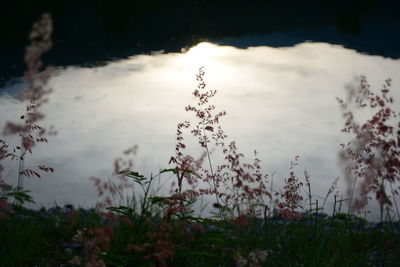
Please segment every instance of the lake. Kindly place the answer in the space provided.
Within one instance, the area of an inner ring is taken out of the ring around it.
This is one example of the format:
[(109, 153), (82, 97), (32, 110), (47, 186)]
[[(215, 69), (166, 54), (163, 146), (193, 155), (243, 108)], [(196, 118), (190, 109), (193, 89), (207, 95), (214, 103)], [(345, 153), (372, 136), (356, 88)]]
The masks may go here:
[[(155, 52), (149, 55), (137, 55), (124, 59), (113, 61), (98, 67), (64, 67), (49, 81), (53, 91), (49, 96), (49, 103), (42, 107), (46, 117), (42, 125), (53, 125), (59, 134), (49, 137), (49, 143), (39, 145), (35, 148), (34, 155), (27, 158), (26, 166), (45, 164), (56, 169), (55, 175), (45, 175), (40, 179), (25, 179), (24, 186), (32, 191), (37, 207), (68, 203), (90, 208), (96, 203), (97, 195), (90, 177), (112, 178), (114, 160), (126, 149), (136, 144), (140, 147), (134, 161), (136, 170), (145, 175), (155, 174), (161, 169), (173, 167), (167, 163), (174, 152), (177, 122), (194, 119), (192, 114), (185, 112), (185, 106), (195, 101), (192, 92), (197, 86), (195, 76), (200, 66), (205, 66), (207, 89), (217, 89), (217, 94), (213, 100), (217, 109), (226, 111), (227, 115), (221, 119), (221, 124), (231, 140), (235, 140), (239, 148), (251, 162), (254, 148), (259, 152), (263, 170), (272, 177), (274, 190), (281, 190), (284, 179), (288, 177), (290, 163), (298, 154), (300, 162), (295, 171), (303, 181), (305, 168), (310, 174), (313, 194), (321, 203), (334, 179), (340, 177), (339, 188), (345, 198), (346, 186), (338, 161), (339, 144), (347, 141), (348, 137), (341, 132), (344, 122), (336, 97), (346, 98), (346, 86), (357, 86), (360, 75), (365, 75), (374, 90), (379, 90), (387, 78), (392, 78), (395, 101), (400, 101), (400, 60), (364, 54), (341, 46), (318, 42), (304, 42), (288, 47), (273, 47), (264, 45), (242, 48), (208, 42), (203, 42), (191, 47), (183, 48), (181, 53), (171, 53)], [(25, 86), (17, 81), (6, 85), (0, 98), (0, 124), (8, 120), (16, 121), (25, 108), (15, 98), (16, 92)], [(6, 162), (5, 180), (16, 185), (17, 162)], [(368, 208), (372, 212), (368, 218), (373, 220), (379, 217), (379, 206), (373, 200)], [(201, 154), (201, 148), (193, 142), (188, 146), (193, 153)], [(161, 179), (165, 186), (174, 178), (164, 174)], [(330, 212), (333, 200), (331, 195), (327, 202), (325, 211)], [(213, 209), (209, 206), (204, 213)]]

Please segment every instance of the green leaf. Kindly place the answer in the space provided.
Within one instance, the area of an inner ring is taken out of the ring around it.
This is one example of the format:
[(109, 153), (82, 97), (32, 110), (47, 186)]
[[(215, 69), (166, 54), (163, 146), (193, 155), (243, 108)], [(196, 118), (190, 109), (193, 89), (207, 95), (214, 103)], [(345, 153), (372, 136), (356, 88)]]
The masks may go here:
[(166, 197), (154, 196), (153, 197), (149, 197), (148, 200), (153, 204), (163, 203), (164, 199), (166, 199)]
[(120, 171), (122, 172), (118, 172), (118, 174), (123, 174), (123, 175), (128, 177), (134, 179), (134, 181), (139, 183), (140, 184), (142, 183), (140, 182), (147, 180), (147, 178), (146, 177), (142, 175), (137, 172), (131, 171)]
[(160, 174), (168, 172), (173, 172), (171, 173), (177, 174), (177, 169), (175, 168), (173, 169), (164, 169), (160, 171)]
[(134, 213), (134, 209), (133, 209), (129, 207), (124, 206), (121, 206), (117, 207), (111, 207), (105, 208), (109, 210), (125, 216), (128, 217), (133, 217)]
[(7, 197), (12, 197), (16, 200), (22, 204), (26, 202), (32, 203), (36, 203), (35, 202), (31, 196), (29, 195), (30, 191), (28, 190), (23, 190), (25, 191), (13, 192), (6, 193)]
[(127, 176), (130, 176), (140, 178), (145, 178), (145, 177), (137, 172), (131, 171), (120, 171), (122, 172), (118, 172), (118, 174), (123, 174)]

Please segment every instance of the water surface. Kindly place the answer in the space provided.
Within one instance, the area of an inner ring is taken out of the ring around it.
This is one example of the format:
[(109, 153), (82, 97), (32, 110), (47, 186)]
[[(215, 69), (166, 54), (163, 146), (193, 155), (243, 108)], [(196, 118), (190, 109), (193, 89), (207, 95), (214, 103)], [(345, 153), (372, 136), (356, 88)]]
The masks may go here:
[[(25, 180), (25, 187), (31, 189), (38, 206), (69, 203), (84, 206), (93, 206), (96, 201), (96, 192), (90, 177), (111, 178), (113, 173), (113, 161), (125, 149), (136, 144), (140, 147), (135, 162), (136, 169), (147, 176), (163, 168), (172, 167), (167, 163), (174, 152), (176, 128), (177, 123), (184, 120), (193, 119), (193, 115), (184, 111), (184, 107), (195, 100), (191, 93), (196, 86), (195, 74), (200, 66), (205, 66), (207, 87), (218, 91), (214, 101), (217, 108), (228, 113), (220, 122), (231, 140), (236, 140), (239, 148), (251, 161), (254, 148), (258, 151), (264, 171), (274, 177), (273, 185), (276, 190), (280, 189), (289, 172), (289, 165), (296, 155), (300, 156), (297, 172), (302, 179), (304, 170), (308, 170), (311, 176), (313, 193), (317, 196), (324, 197), (334, 179), (343, 176), (337, 162), (339, 144), (347, 139), (340, 131), (343, 121), (336, 97), (346, 98), (346, 86), (357, 86), (357, 76), (366, 75), (373, 89), (379, 89), (386, 78), (393, 78), (393, 93), (400, 102), (400, 74), (400, 61), (382, 57), (365, 55), (338, 45), (308, 42), (285, 48), (274, 48), (266, 46), (250, 47), (243, 49), (203, 42), (181, 53), (175, 53), (132, 56), (128, 59), (111, 62), (105, 66), (93, 68), (75, 67), (64, 68), (49, 82), (54, 91), (49, 97), (50, 101), (43, 109), (47, 115), (43, 125), (54, 125), (59, 134), (49, 138), (49, 143), (38, 146), (26, 162), (27, 167), (44, 163), (56, 169), (55, 175), (47, 175), (40, 179)], [(0, 99), (0, 122), (18, 119), (24, 108), (14, 99), (15, 93), (24, 85), (17, 83), (4, 89), (6, 93)], [(7, 164), (6, 180), (15, 184), (16, 162)], [(377, 204), (371, 204), (372, 218), (377, 217)], [(200, 154), (200, 148), (190, 142), (190, 150)], [(340, 179), (340, 190), (345, 193), (345, 181)], [(167, 175), (162, 177), (163, 181), (174, 178)]]

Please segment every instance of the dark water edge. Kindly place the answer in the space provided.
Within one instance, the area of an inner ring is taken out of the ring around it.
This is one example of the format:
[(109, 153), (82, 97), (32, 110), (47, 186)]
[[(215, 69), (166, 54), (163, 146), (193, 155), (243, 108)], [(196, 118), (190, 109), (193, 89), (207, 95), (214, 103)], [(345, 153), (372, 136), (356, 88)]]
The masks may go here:
[(159, 0), (140, 1), (130, 0), (109, 1), (101, 0), (62, 0), (58, 1), (40, 0), (35, 1), (17, 0), (3, 6), (0, 18), (0, 35), (3, 39), (0, 43), (0, 86), (13, 77), (22, 76), (25, 69), (24, 58), (24, 48), (27, 44), (27, 36), (33, 22), (37, 20), (44, 11), (52, 14), (54, 23), (53, 48), (44, 58), (44, 63), (59, 66), (77, 65), (82, 66), (96, 66), (105, 64), (110, 61), (140, 54), (148, 54), (153, 51), (180, 52), (182, 47), (190, 47), (202, 41), (209, 41), (243, 48), (263, 45), (275, 47), (290, 46), (306, 41), (323, 42), (342, 45), (363, 53), (393, 58), (400, 58), (400, 18), (397, 12), (400, 8), (400, 2), (388, 0), (344, 1), (316, 0), (296, 1), (292, 0), (238, 1), (233, 2), (225, 0), (176, 1), (169, 3)]

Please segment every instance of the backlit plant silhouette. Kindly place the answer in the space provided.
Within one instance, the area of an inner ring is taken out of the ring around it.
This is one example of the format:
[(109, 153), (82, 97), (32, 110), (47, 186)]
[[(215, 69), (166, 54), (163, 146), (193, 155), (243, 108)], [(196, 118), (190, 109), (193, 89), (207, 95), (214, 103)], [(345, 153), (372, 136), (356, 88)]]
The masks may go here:
[[(46, 95), (51, 92), (47, 85), (49, 80), (54, 74), (54, 68), (50, 67), (43, 68), (41, 58), (44, 53), (48, 51), (51, 47), (52, 20), (49, 14), (43, 14), (41, 19), (33, 25), (32, 30), (29, 36), (31, 43), (26, 49), (25, 60), (27, 67), (24, 77), (25, 87), (20, 95), (20, 102), (27, 103), (25, 114), (20, 116), (21, 122), (17, 122), (7, 121), (3, 131), (4, 135), (15, 135), (19, 136), (20, 144), (11, 150), (5, 140), (0, 140), (1, 144), (0, 161), (8, 158), (18, 161), (18, 172), (17, 191), (21, 191), (23, 184), (23, 177), (30, 177), (32, 176), (41, 177), (40, 172), (48, 173), (55, 172), (53, 168), (43, 165), (36, 166), (31, 168), (25, 168), (24, 164), (27, 154), (32, 154), (32, 150), (38, 143), (47, 142), (46, 135), (52, 135), (56, 134), (53, 128), (46, 129), (37, 123), (44, 118), (44, 114), (40, 110), (41, 106), (48, 101)], [(25, 200), (30, 199), (25, 195), (21, 194), (18, 196), (25, 196)], [(0, 175), (3, 168), (0, 164)]]
[[(196, 122), (194, 124), (188, 120), (178, 124), (176, 141), (175, 156), (171, 157), (170, 163), (176, 164), (176, 168), (178, 183), (177, 192), (181, 192), (182, 184), (184, 180), (190, 184), (196, 183), (200, 179), (210, 187), (206, 188), (197, 188), (198, 195), (214, 195), (216, 200), (215, 207), (236, 215), (240, 215), (244, 212), (256, 215), (256, 206), (261, 206), (265, 207), (266, 198), (271, 197), (266, 187), (266, 175), (262, 175), (260, 161), (257, 157), (257, 152), (255, 152), (255, 160), (251, 163), (242, 163), (244, 155), (238, 151), (236, 144), (233, 141), (226, 145), (227, 136), (220, 125), (220, 118), (226, 115), (225, 111), (215, 112), (215, 107), (211, 102), (212, 98), (216, 95), (216, 90), (206, 90), (206, 84), (204, 78), (205, 72), (202, 66), (196, 76), (198, 85), (193, 94), (197, 100), (196, 104), (186, 106), (186, 111), (195, 113)], [(185, 147), (183, 134), (185, 129), (189, 129), (191, 134), (196, 138), (200, 146), (205, 150), (203, 155), (196, 161), (192, 156), (184, 154)], [(225, 162), (214, 167), (211, 158), (210, 145), (221, 151)], [(207, 157), (208, 163), (208, 169), (204, 164), (204, 157)]]
[(290, 171), (290, 175), (288, 179), (285, 179), (284, 188), (278, 193), (277, 191), (276, 195), (281, 197), (282, 201), (279, 201), (277, 205), (278, 207), (278, 215), (284, 218), (296, 219), (301, 217), (301, 214), (297, 210), (302, 208), (301, 203), (303, 198), (300, 194), (300, 190), (303, 185), (303, 183), (299, 181), (299, 178), (295, 176), (294, 168), (297, 164), (298, 156), (296, 156), (294, 162), (291, 162)]
[[(353, 210), (360, 210), (367, 204), (369, 193), (375, 193), (375, 198), (379, 203), (381, 211), (381, 221), (383, 215), (384, 205), (392, 206), (393, 202), (388, 195), (387, 188), (388, 184), (393, 189), (393, 185), (400, 181), (400, 127), (399, 114), (393, 108), (394, 98), (390, 95), (391, 79), (386, 80), (381, 90), (377, 93), (372, 91), (367, 81), (366, 77), (362, 76), (360, 80), (360, 85), (358, 89), (349, 88), (349, 99), (346, 101), (338, 99), (342, 109), (345, 120), (345, 125), (342, 131), (351, 135), (355, 138), (347, 144), (341, 144), (343, 150), (341, 158), (346, 167), (346, 172), (347, 178), (354, 180), (353, 189), (358, 185), (360, 195), (355, 200), (352, 205)], [(372, 117), (362, 124), (358, 123), (355, 118), (355, 114), (351, 110), (352, 105), (363, 110), (369, 109), (374, 113)], [(398, 190), (393, 190), (393, 194), (398, 194)], [(358, 179), (359, 183), (355, 184)]]

